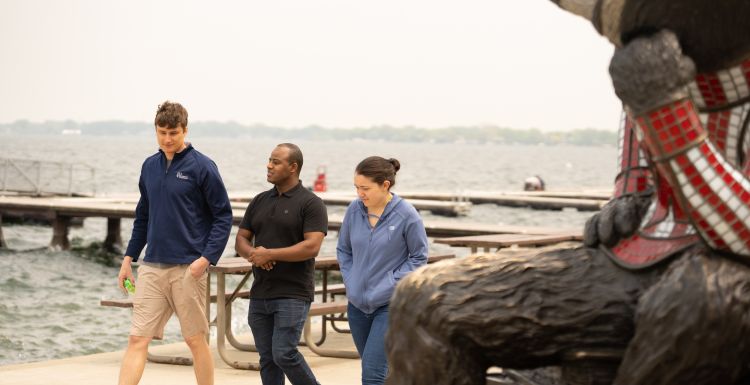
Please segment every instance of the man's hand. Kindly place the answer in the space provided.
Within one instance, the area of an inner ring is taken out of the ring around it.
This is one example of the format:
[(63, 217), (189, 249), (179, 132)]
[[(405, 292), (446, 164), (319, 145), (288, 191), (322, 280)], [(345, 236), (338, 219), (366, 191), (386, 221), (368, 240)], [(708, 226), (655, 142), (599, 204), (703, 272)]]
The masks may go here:
[[(252, 246), (252, 239), (254, 238), (253, 233), (246, 229), (240, 228), (238, 231), (235, 243), (235, 249), (238, 255), (245, 259), (252, 264), (266, 270), (271, 270), (275, 262), (268, 261), (264, 264), (257, 263), (254, 259), (255, 258), (256, 248)], [(266, 251), (268, 250), (260, 246), (260, 249)]]
[(262, 269), (267, 270), (271, 270), (276, 262), (272, 260), (268, 249), (264, 247), (260, 246), (254, 249), (249, 259), (248, 259), (253, 265), (257, 266)]
[(613, 199), (604, 206), (601, 211), (588, 219), (585, 225), (583, 243), (589, 247), (595, 247), (600, 244), (609, 247), (616, 245), (622, 239), (628, 237), (636, 231), (651, 202), (650, 196), (643, 196), (629, 195)]
[(124, 286), (124, 281), (127, 277), (135, 286), (135, 280), (132, 271), (131, 262), (132, 264), (132, 257), (128, 256), (124, 256), (118, 276), (118, 286), (123, 292), (127, 292)]
[(200, 278), (205, 272), (208, 268), (210, 263), (208, 259), (202, 256), (201, 257), (192, 262), (189, 267), (191, 275), (196, 279)]
[(255, 248), (254, 247), (250, 247), (247, 249), (243, 251), (245, 252), (239, 252), (241, 251), (237, 250), (237, 255), (247, 260), (247, 261), (252, 263), (252, 255), (254, 252)]

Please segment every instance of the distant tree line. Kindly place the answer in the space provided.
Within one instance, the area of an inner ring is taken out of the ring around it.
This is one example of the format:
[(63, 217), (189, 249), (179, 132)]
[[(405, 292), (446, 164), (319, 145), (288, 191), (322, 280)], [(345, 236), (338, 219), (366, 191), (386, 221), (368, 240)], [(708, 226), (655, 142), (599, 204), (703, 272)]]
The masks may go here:
[[(429, 142), (444, 143), (449, 142), (531, 144), (617, 145), (617, 135), (616, 131), (587, 128), (567, 131), (544, 132), (538, 129), (514, 129), (489, 125), (473, 126), (460, 126), (432, 129), (419, 128), (411, 126), (397, 127), (385, 125), (368, 127), (343, 128), (327, 128), (315, 125), (297, 128), (283, 128), (260, 124), (245, 125), (233, 122), (190, 122), (190, 136), (197, 136), (275, 138), (294, 138), (316, 140), (382, 140), (402, 142)], [(143, 122), (103, 121), (84, 123), (72, 121), (49, 121), (41, 123), (20, 120), (12, 123), (0, 124), (0, 135), (59, 135), (64, 132), (98, 136), (127, 135), (131, 136), (152, 135), (152, 124)]]

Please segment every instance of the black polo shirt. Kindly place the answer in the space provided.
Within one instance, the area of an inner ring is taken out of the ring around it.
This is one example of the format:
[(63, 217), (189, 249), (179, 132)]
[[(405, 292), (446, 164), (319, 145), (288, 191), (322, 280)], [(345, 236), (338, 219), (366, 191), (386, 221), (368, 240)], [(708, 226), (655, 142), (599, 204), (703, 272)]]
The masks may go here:
[[(327, 234), (328, 219), (326, 206), (317, 195), (303, 187), (301, 181), (297, 186), (280, 195), (275, 187), (256, 196), (250, 203), (239, 227), (251, 231), (254, 237), (254, 247), (262, 246), (269, 249), (289, 247), (303, 241), (305, 232), (320, 232)], [(294, 298), (314, 301), (314, 258), (299, 262), (278, 262), (270, 272), (253, 266), (254, 279), (251, 290), (251, 298), (261, 299)]]

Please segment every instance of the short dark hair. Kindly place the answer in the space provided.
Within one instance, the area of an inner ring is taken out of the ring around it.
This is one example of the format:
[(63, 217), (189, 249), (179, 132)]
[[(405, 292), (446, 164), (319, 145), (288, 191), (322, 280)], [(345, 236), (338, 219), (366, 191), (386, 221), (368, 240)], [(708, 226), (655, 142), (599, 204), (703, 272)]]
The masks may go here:
[(369, 178), (379, 185), (383, 185), (386, 180), (390, 182), (389, 189), (396, 185), (395, 177), (400, 168), (400, 162), (393, 158), (386, 159), (379, 156), (370, 156), (359, 163), (355, 169), (355, 173)]
[(298, 176), (301, 172), (303, 161), (303, 155), (300, 149), (297, 145), (290, 143), (282, 143), (277, 145), (277, 147), (284, 147), (289, 149), (289, 155), (288, 164), (297, 163), (298, 167)]
[(186, 109), (180, 104), (175, 102), (166, 101), (157, 106), (157, 111), (154, 122), (155, 126), (160, 127), (166, 127), (172, 129), (181, 126), (183, 128), (187, 128), (188, 122), (188, 114)]

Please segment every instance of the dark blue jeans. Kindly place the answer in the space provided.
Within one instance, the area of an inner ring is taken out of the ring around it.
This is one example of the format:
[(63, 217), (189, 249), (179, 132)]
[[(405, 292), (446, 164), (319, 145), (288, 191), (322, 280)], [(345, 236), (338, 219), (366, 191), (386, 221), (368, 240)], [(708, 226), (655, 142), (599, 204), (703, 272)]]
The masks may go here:
[(297, 348), (304, 325), (310, 306), (310, 302), (298, 299), (251, 299), (249, 310), (248, 320), (260, 358), (260, 372), (262, 383), (266, 385), (284, 385), (286, 376), (293, 385), (319, 385), (304, 358)]
[(357, 350), (361, 357), (362, 371), (362, 385), (383, 385), (388, 371), (388, 365), (385, 350), (385, 335), (387, 331), (389, 310), (387, 305), (380, 307), (370, 314), (364, 313), (349, 302), (347, 316), (352, 336)]

